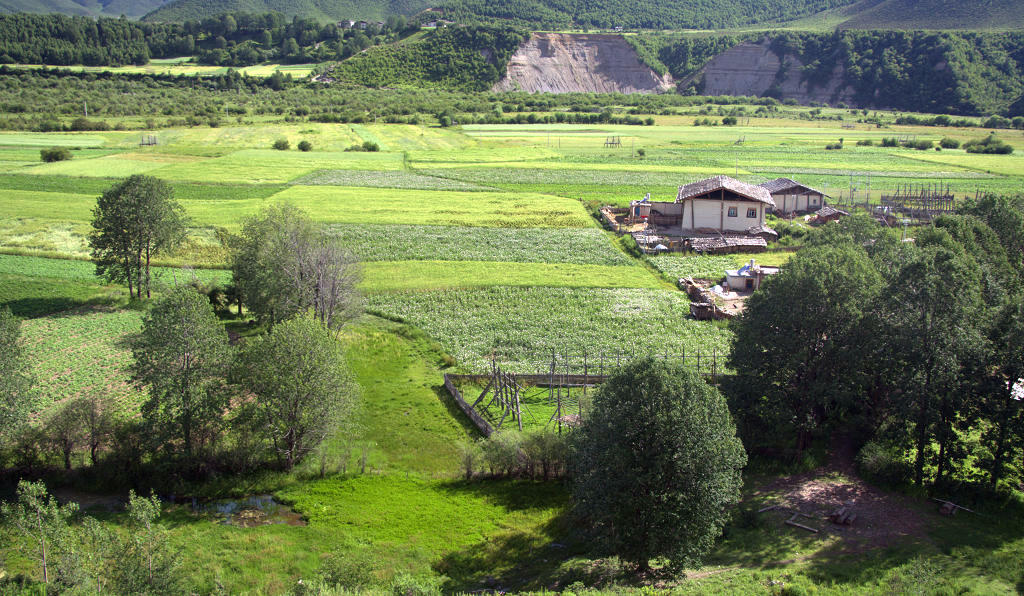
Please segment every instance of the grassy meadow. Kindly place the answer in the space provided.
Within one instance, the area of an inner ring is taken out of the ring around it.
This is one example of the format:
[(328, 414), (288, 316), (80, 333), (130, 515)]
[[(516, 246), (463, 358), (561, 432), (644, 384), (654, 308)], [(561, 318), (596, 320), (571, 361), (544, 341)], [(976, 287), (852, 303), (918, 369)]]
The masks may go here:
[[(331, 468), (323, 479), (313, 460), (293, 475), (271, 474), (197, 489), (212, 496), (272, 493), (301, 513), (309, 525), (242, 528), (213, 523), (182, 505), (169, 506), (165, 527), (184, 549), (199, 592), (277, 594), (289, 590), (332, 553), (358, 562), (373, 581), (385, 581), (399, 571), (437, 579), (446, 591), (475, 590), (495, 584), (509, 590), (547, 590), (611, 578), (617, 573), (567, 529), (568, 490), (561, 483), (459, 481), (458, 444), (479, 436), (444, 391), (441, 373), (484, 371), (493, 356), (513, 370), (535, 372), (552, 351), (571, 354), (725, 354), (732, 336), (727, 326), (689, 319), (689, 299), (669, 281), (685, 275), (715, 278), (746, 261), (750, 255), (636, 257), (594, 218), (596, 204), (623, 205), (650, 192), (654, 200), (671, 200), (680, 184), (722, 173), (753, 183), (787, 175), (838, 197), (855, 188), (862, 199), (907, 184), (948, 184), (960, 197), (980, 191), (1019, 192), (1024, 188), (1024, 136), (1018, 131), (998, 131), (1018, 151), (1008, 157), (878, 147), (883, 136), (979, 138), (988, 131), (894, 126), (888, 129), (800, 119), (753, 119), (731, 127), (692, 126), (695, 114), (657, 116), (655, 126), (551, 125), (437, 127), (400, 124), (325, 124), (276, 121), (250, 126), (175, 128), (157, 131), (159, 146), (139, 148), (139, 132), (0, 133), (0, 302), (24, 319), (24, 337), (39, 386), (37, 418), (65, 399), (99, 393), (131, 417), (145, 395), (127, 377), (128, 339), (139, 327), (143, 310), (126, 300), (125, 290), (97, 280), (87, 259), (91, 212), (97, 196), (123, 176), (142, 173), (166, 179), (190, 218), (188, 242), (177, 252), (159, 258), (158, 279), (167, 284), (197, 276), (205, 282), (229, 283), (225, 237), (263, 206), (289, 201), (325, 225), (362, 259), (365, 314), (340, 334), (363, 397), (353, 435), (330, 442)], [(896, 593), (923, 586), (922, 591), (1009, 593), (1022, 588), (1023, 528), (991, 518), (936, 518), (929, 508), (922, 532), (906, 541), (856, 552), (857, 561), (830, 565), (844, 556), (835, 536), (807, 536), (785, 527), (738, 517), (707, 563), (675, 587), (686, 593), (780, 593), (780, 581), (800, 594)], [(0, 545), (1, 572), (31, 572), (27, 560)], [(71, 147), (73, 160), (44, 165), (38, 150), (53, 146)], [(792, 252), (755, 255), (763, 265), (783, 265)], [(769, 497), (754, 478), (745, 490), (750, 504)], [(380, 152), (344, 151), (366, 140), (380, 144)], [(550, 417), (550, 403), (530, 403), (538, 420)], [(288, 152), (269, 149), (278, 138), (291, 142)], [(842, 137), (844, 149), (826, 152), (824, 146)], [(621, 148), (604, 148), (608, 136), (621, 137)], [(301, 139), (313, 143), (310, 153), (293, 149)], [(115, 524), (119, 516), (97, 512)]]

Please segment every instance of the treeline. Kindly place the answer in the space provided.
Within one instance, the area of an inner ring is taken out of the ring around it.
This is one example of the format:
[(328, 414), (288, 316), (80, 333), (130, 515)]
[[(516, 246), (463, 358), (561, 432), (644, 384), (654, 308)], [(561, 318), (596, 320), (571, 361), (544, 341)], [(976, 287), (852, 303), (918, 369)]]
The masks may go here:
[(371, 24), (365, 29), (340, 29), (334, 23), (323, 24), (316, 19), (295, 17), (289, 20), (280, 13), (227, 13), (214, 17), (177, 23), (143, 23), (121, 19), (25, 14), (0, 15), (0, 63), (63, 65), (114, 66), (129, 64), (144, 65), (151, 59), (197, 55), (199, 63), (230, 66), (246, 66), (270, 60), (289, 62), (308, 62), (344, 59), (373, 45), (389, 42), (418, 30), (418, 26), (408, 24), (404, 17), (391, 16), (383, 25)]
[[(24, 70), (0, 66), (0, 127), (11, 130), (56, 131), (62, 130), (125, 129), (125, 118), (141, 119), (131, 127), (150, 130), (163, 127), (222, 125), (231, 122), (247, 122), (251, 116), (276, 116), (287, 121), (353, 122), (358, 123), (380, 119), (390, 122), (421, 123), (423, 115), (448, 114), (460, 123), (498, 121), (529, 122), (529, 113), (536, 113), (534, 119), (563, 114), (563, 121), (572, 122), (601, 118), (606, 111), (614, 118), (655, 114), (674, 114), (679, 107), (702, 105), (709, 110), (729, 105), (755, 103), (765, 109), (764, 114), (779, 109), (779, 102), (769, 98), (679, 96), (675, 94), (532, 94), (521, 92), (484, 93), (410, 87), (382, 89), (291, 80), (290, 75), (277, 74), (267, 78), (247, 76), (233, 70), (211, 77), (76, 72), (62, 69)], [(88, 104), (89, 118), (82, 116), (83, 102)]]
[(515, 50), (529, 35), (524, 31), (508, 28), (466, 26), (437, 29), (414, 43), (384, 46), (354, 57), (337, 65), (328, 75), (341, 80), (371, 87), (398, 86), (436, 86), (448, 89), (468, 91), (486, 91), (503, 76), (508, 62)]
[(766, 455), (802, 458), (816, 441), (839, 435), (860, 447), (859, 464), (865, 473), (894, 484), (938, 485), (947, 494), (958, 487), (1016, 488), (1024, 476), (1024, 402), (1020, 397), (1024, 383), (1024, 198), (987, 197), (966, 203), (957, 215), (940, 216), (932, 227), (920, 228), (912, 243), (866, 217), (852, 217), (828, 225), (805, 239), (805, 246), (784, 269), (749, 300), (743, 315), (737, 319), (731, 359), (739, 377), (729, 393), (749, 451)]
[(534, 28), (549, 29), (561, 29), (573, 27), (667, 29), (690, 28), (694, 29), (725, 28), (759, 22), (781, 21), (852, 3), (848, 0), (784, 0), (768, 3), (751, 0), (728, 0), (721, 2), (708, 2), (704, 0), (690, 0), (669, 3), (644, 0), (637, 2), (616, 1), (596, 3), (579, 0), (503, 0), (496, 2), (485, 0), (449, 0), (440, 5), (447, 17), (460, 23), (491, 23), (498, 21)]
[(844, 69), (844, 82), (854, 89), (854, 100), (857, 105), (932, 113), (984, 115), (990, 114), (1019, 115), (1010, 112), (1011, 105), (1024, 94), (1024, 33), (1004, 33), (866, 31), (843, 31), (830, 34), (784, 32), (773, 36), (772, 48), (780, 56), (795, 56), (803, 64), (801, 76), (812, 85), (826, 82), (837, 65)]

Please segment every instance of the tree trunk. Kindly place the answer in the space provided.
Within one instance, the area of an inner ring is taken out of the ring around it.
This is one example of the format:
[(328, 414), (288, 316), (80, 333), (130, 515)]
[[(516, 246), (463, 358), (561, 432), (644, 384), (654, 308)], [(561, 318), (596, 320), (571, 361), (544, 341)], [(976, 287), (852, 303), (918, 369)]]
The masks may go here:
[(923, 486), (923, 477), (924, 455), (927, 442), (927, 412), (926, 399), (923, 395), (919, 397), (919, 406), (918, 419), (916, 425), (916, 439), (915, 476), (915, 484), (919, 487)]
[(97, 456), (98, 442), (91, 442), (90, 447), (90, 457), (92, 466), (95, 466), (97, 462)]
[(145, 271), (145, 282), (146, 288), (147, 298), (151, 298), (150, 281), (150, 246), (147, 244), (145, 252), (146, 252)]
[(65, 470), (72, 470), (71, 459), (71, 450), (69, 446), (63, 449), (64, 462)]

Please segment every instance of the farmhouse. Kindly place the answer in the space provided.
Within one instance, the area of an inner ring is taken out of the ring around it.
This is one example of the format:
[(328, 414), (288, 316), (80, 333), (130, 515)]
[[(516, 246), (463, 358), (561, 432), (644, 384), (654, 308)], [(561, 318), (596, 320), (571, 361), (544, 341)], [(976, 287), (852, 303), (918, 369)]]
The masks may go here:
[[(769, 241), (777, 238), (777, 234), (765, 224), (766, 213), (776, 205), (767, 189), (745, 183), (726, 176), (717, 176), (679, 187), (676, 200), (672, 202), (651, 202), (649, 196), (631, 203), (623, 223), (634, 227), (636, 239), (641, 248), (651, 251), (661, 245), (667, 250), (688, 249), (704, 252), (731, 252), (737, 250), (763, 250)], [(610, 218), (613, 214), (609, 209), (606, 218)]]
[(775, 203), (775, 212), (784, 215), (791, 215), (795, 213), (816, 211), (825, 205), (825, 199), (829, 196), (820, 191), (787, 178), (779, 178), (759, 185), (770, 193)]

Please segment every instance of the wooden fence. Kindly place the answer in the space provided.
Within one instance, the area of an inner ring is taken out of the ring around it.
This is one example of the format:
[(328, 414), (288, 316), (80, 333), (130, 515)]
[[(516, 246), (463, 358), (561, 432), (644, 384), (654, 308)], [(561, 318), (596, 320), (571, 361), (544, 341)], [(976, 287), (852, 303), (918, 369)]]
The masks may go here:
[(494, 429), (489, 422), (482, 417), (478, 412), (465, 401), (460, 392), (450, 378), (453, 375), (444, 374), (444, 384), (446, 388), (453, 397), (458, 405), (478, 428), (485, 437), (489, 437), (494, 431)]

